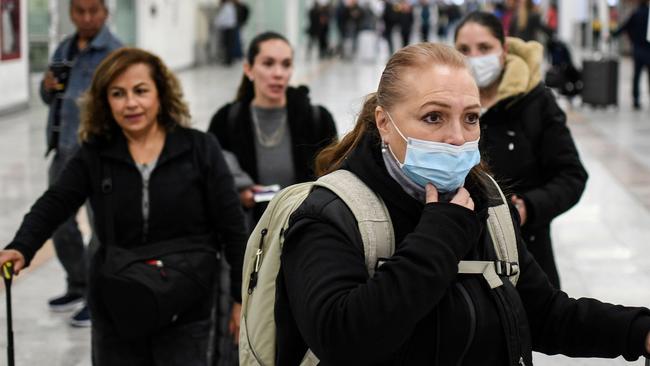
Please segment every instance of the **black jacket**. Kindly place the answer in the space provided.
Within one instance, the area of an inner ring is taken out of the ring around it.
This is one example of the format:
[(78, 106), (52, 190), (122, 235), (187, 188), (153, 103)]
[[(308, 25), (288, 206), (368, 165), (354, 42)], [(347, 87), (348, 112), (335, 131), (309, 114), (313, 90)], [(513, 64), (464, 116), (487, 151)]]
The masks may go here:
[[(337, 137), (336, 127), (333, 119), (329, 112), (323, 106), (317, 106), (317, 114), (310, 103), (308, 87), (303, 86), (296, 88), (291, 87), (286, 90), (289, 133), (291, 137), (291, 146), (295, 183), (304, 182), (314, 180), (314, 161), (319, 151), (334, 141)], [(236, 157), (242, 170), (248, 174), (255, 183), (259, 182), (258, 176), (256, 146), (250, 110), (252, 96), (248, 96), (243, 100), (235, 103), (240, 103), (236, 119), (233, 121), (229, 119), (230, 110), (234, 103), (229, 103), (223, 107), (213, 116), (208, 131), (216, 136), (224, 149), (233, 153)], [(262, 215), (267, 205), (263, 203), (255, 206), (250, 213), (252, 217), (253, 226)], [(313, 121), (316, 114), (318, 121)]]
[[(308, 90), (305, 86), (296, 88), (287, 88), (287, 101), (288, 123), (292, 144), (292, 154), (296, 183), (314, 180), (313, 166), (315, 157), (320, 150), (331, 143), (337, 136), (336, 126), (330, 113), (323, 107), (319, 107), (318, 124), (313, 121), (314, 114), (308, 94)], [(208, 131), (217, 137), (223, 149), (233, 152), (237, 158), (242, 169), (249, 174), (254, 181), (258, 181), (256, 154), (250, 108), (251, 99), (245, 99), (241, 105), (235, 123), (231, 124), (228, 120), (229, 111), (233, 103), (228, 104), (219, 109), (212, 118)]]
[(540, 81), (540, 71), (543, 48), (538, 42), (525, 42), (515, 38), (507, 38), (508, 52), (504, 71), (498, 88), (497, 103), (481, 116), (481, 151), (494, 175), (507, 193), (517, 194), (526, 201), (527, 219), (522, 229), (522, 235), (539, 263), (556, 286), (561, 286), (553, 255), (550, 230), (551, 221), (577, 203), (583, 193), (588, 175), (581, 162), (571, 134), (566, 124), (566, 115), (557, 104), (553, 95)]
[[(356, 174), (383, 199), (387, 206), (394, 226), (396, 252), (369, 280), (364, 260), (363, 247), (354, 217), (342, 201), (326, 189), (316, 189), (292, 216), (283, 249), (281, 271), (277, 281), (276, 320), (278, 335), (278, 365), (298, 365), (308, 345), (325, 365), (508, 365), (504, 332), (493, 296), (481, 276), (457, 276), (457, 263), (463, 259), (492, 259), (492, 244), (486, 229), (486, 207), (493, 204), (470, 179), (467, 185), (477, 206), (475, 211), (447, 203), (421, 204), (406, 194), (388, 174), (383, 164), (378, 138), (366, 138), (347, 160), (344, 167)], [(650, 311), (643, 308), (627, 308), (602, 303), (592, 299), (573, 299), (553, 287), (518, 237), (519, 258), (521, 273), (516, 291), (506, 279), (503, 288), (510, 292), (509, 301), (523, 331), (528, 328), (534, 350), (552, 354), (561, 353), (572, 356), (614, 357), (621, 354), (633, 360), (643, 353), (645, 336), (650, 330)], [(525, 342), (527, 334), (514, 329), (509, 334)], [(530, 349), (521, 351), (530, 354)]]
[(650, 51), (650, 43), (647, 38), (647, 33), (649, 18), (648, 4), (641, 4), (632, 14), (613, 34), (615, 36), (619, 36), (621, 33), (626, 32), (630, 38), (630, 40), (636, 49)]
[[(231, 267), (233, 297), (241, 301), (241, 274), (246, 237), (243, 215), (233, 183), (218, 143), (214, 137), (192, 129), (177, 127), (167, 134), (164, 147), (150, 178), (149, 187), (150, 209), (147, 236), (144, 232), (142, 210), (142, 177), (130, 155), (125, 137), (120, 132), (110, 141), (99, 141), (84, 144), (68, 164), (58, 181), (49, 188), (33, 205), (8, 248), (16, 249), (24, 255), (28, 264), (36, 252), (51, 235), (57, 227), (77, 211), (88, 198), (93, 209), (96, 232), (101, 243), (106, 243), (107, 235), (105, 202), (102, 190), (102, 181), (108, 170), (112, 183), (111, 199), (115, 244), (124, 247), (133, 247), (179, 237), (215, 233), (219, 240), (213, 245), (223, 248)], [(108, 165), (110, 169), (103, 168), (104, 163)]]
[(584, 190), (588, 175), (581, 162), (571, 134), (566, 124), (566, 115), (558, 106), (550, 90), (540, 83), (528, 93), (502, 100), (481, 116), (481, 150), (496, 178), (504, 185), (505, 189), (522, 197), (526, 203), (528, 217), (522, 231), (526, 240), (530, 242), (550, 241), (549, 227), (552, 220), (569, 209), (578, 202)]

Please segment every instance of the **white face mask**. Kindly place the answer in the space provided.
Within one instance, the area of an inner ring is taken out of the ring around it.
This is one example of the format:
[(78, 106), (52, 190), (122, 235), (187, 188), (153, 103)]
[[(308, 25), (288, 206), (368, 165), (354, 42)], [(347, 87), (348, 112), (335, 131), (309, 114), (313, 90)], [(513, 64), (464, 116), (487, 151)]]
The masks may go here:
[(492, 84), (500, 75), (503, 68), (500, 61), (501, 53), (496, 53), (483, 56), (469, 57), (472, 73), (479, 88), (483, 88)]

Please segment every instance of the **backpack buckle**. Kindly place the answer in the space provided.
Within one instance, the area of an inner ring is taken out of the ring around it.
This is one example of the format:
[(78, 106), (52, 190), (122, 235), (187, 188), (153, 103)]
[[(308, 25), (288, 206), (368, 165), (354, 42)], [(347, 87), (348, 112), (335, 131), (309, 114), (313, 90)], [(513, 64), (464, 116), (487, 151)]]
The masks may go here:
[(494, 264), (496, 273), (500, 276), (505, 276), (510, 277), (518, 274), (519, 272), (519, 266), (517, 262), (497, 261), (495, 261)]

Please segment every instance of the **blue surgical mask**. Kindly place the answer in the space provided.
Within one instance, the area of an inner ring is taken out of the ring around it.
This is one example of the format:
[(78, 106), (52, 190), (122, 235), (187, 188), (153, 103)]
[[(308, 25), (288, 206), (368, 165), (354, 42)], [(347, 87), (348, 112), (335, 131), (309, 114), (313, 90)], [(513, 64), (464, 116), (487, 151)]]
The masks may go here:
[(443, 143), (405, 137), (396, 125), (389, 113), (386, 111), (387, 116), (397, 131), (407, 144), (404, 162), (399, 164), (402, 170), (412, 181), (423, 187), (428, 183), (432, 183), (440, 193), (453, 192), (462, 187), (467, 176), (472, 168), (480, 163), (480, 155), (478, 145), (479, 140), (471, 141), (459, 146)]

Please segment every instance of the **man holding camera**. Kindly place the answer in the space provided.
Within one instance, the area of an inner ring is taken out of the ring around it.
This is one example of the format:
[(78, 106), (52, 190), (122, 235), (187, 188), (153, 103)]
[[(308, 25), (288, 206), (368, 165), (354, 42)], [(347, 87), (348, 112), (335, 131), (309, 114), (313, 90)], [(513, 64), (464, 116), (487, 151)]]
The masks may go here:
[[(76, 29), (75, 33), (61, 41), (52, 57), (49, 69), (44, 76), (40, 90), (42, 100), (50, 106), (47, 127), (47, 154), (54, 152), (49, 171), (49, 184), (53, 184), (79, 146), (77, 136), (80, 121), (78, 99), (90, 85), (95, 68), (113, 50), (121, 47), (121, 43), (104, 24), (109, 13), (104, 0), (70, 0), (70, 18)], [(90, 317), (85, 302), (85, 297), (87, 282), (87, 257), (83, 240), (74, 215), (56, 230), (52, 238), (59, 259), (67, 275), (67, 290), (65, 294), (49, 301), (49, 306), (52, 311), (62, 312), (77, 309), (81, 303), (85, 305), (71, 318), (71, 325), (82, 327), (90, 326)], [(95, 240), (93, 235), (91, 246)]]

